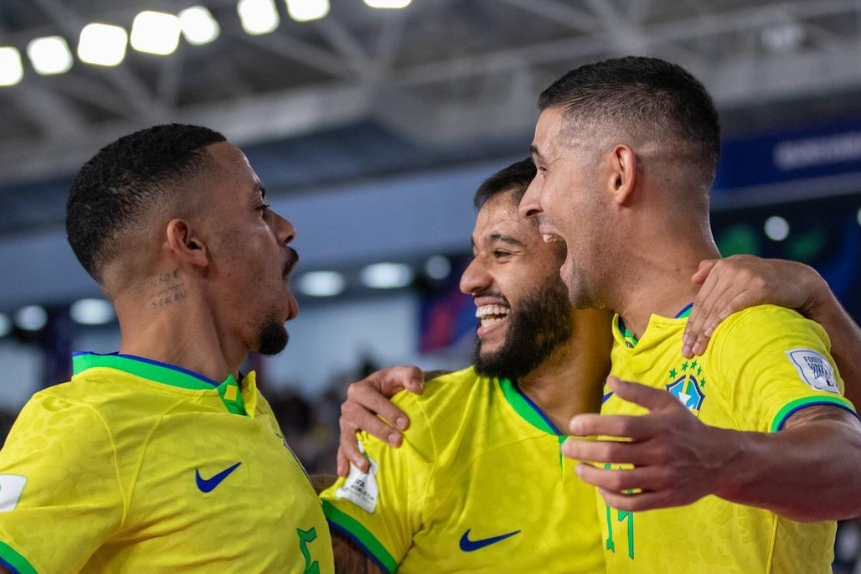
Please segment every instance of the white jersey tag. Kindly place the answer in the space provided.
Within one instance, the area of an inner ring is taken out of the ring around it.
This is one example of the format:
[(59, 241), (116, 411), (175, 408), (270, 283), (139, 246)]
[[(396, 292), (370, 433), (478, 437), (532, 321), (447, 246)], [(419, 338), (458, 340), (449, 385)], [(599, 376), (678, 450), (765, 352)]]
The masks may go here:
[(0, 512), (7, 512), (12, 510), (16, 507), (22, 493), (24, 487), (27, 481), (26, 477), (17, 475), (5, 474), (0, 476)]
[(813, 388), (819, 390), (840, 394), (840, 390), (836, 380), (834, 370), (829, 360), (823, 355), (817, 351), (809, 349), (796, 349), (785, 352), (796, 368), (802, 381)]
[(369, 463), (369, 471), (364, 473), (351, 464), (349, 474), (345, 481), (344, 485), (336, 490), (335, 494), (337, 498), (349, 501), (370, 513), (374, 513), (379, 492), (376, 477), (378, 470), (377, 463), (366, 454), (361, 442), (359, 441), (359, 448), (363, 455)]

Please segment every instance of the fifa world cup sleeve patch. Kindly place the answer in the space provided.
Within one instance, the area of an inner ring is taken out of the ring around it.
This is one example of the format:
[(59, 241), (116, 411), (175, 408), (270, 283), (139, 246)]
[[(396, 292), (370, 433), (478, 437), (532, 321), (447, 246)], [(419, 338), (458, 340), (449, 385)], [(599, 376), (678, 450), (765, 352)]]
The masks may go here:
[(833, 368), (830, 362), (824, 355), (817, 351), (809, 349), (796, 349), (785, 351), (788, 357), (795, 367), (802, 381), (814, 389), (840, 394), (840, 391)]
[(17, 475), (4, 474), (0, 476), (0, 512), (7, 512), (15, 509), (17, 505), (25, 485), (27, 481), (26, 477)]
[(367, 473), (361, 471), (351, 464), (349, 474), (342, 487), (336, 489), (335, 496), (339, 499), (347, 500), (370, 513), (375, 512), (379, 491), (376, 476), (378, 472), (378, 464), (369, 457), (359, 440), (359, 447), (363, 455), (370, 465)]

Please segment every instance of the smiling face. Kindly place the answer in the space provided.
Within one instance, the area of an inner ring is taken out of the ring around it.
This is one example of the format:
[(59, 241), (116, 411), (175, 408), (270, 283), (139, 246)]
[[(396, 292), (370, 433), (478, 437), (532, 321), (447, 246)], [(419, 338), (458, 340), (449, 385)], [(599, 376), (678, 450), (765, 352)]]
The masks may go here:
[(567, 250), (565, 259), (559, 273), (567, 288), (571, 303), (578, 309), (605, 307), (600, 294), (609, 262), (613, 261), (613, 244), (618, 238), (614, 235), (609, 202), (610, 194), (604, 193), (600, 184), (611, 175), (602, 171), (602, 158), (597, 145), (588, 143), (586, 137), (576, 139), (566, 127), (562, 108), (548, 108), (540, 114), (531, 151), (538, 172), (521, 201), (520, 214), (537, 218), (540, 232), (546, 241), (564, 241)]
[(472, 238), (474, 257), (462, 276), (460, 285), (463, 292), (473, 296), (479, 320), (475, 357), (476, 370), (483, 375), (516, 378), (528, 374), (544, 361), (559, 346), (570, 339), (573, 332), (571, 309), (557, 272), (561, 258), (558, 245), (546, 244), (538, 234), (535, 224), (520, 217), (513, 191), (496, 194), (486, 201), (479, 212)]
[(298, 260), (298, 253), (288, 245), (295, 237), (295, 231), (291, 223), (270, 209), (265, 202), (265, 190), (242, 152), (231, 144), (219, 143), (206, 149), (218, 167), (216, 176), (211, 178), (211, 184), (203, 207), (206, 211), (212, 264), (209, 273), (212, 295), (211, 302), (222, 322), (222, 328), (235, 332), (248, 348), (269, 355), (278, 353), (285, 347), (288, 338), (284, 323), (298, 315), (298, 305), (288, 286), (289, 275)]

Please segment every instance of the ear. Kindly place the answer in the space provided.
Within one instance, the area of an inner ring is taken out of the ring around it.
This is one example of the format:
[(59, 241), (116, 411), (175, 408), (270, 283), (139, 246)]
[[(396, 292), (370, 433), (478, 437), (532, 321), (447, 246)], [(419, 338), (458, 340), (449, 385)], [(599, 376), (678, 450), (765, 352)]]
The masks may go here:
[(624, 205), (630, 202), (636, 185), (637, 167), (637, 157), (633, 150), (628, 146), (620, 143), (613, 148), (611, 162), (611, 189), (615, 202), (619, 205)]
[(181, 219), (173, 219), (168, 222), (166, 233), (166, 237), (169, 248), (179, 260), (198, 267), (207, 267), (209, 260), (208, 251), (205, 244), (195, 232), (194, 229), (190, 223)]

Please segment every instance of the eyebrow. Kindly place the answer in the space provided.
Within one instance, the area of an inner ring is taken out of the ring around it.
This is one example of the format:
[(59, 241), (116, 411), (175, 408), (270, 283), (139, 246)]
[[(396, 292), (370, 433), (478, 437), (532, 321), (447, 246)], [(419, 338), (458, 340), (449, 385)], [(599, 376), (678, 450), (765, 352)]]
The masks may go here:
[(530, 153), (531, 155), (540, 159), (544, 159), (542, 155), (535, 144), (531, 144), (529, 150), (530, 148)]
[(493, 233), (490, 237), (492, 241), (500, 241), (512, 245), (523, 246), (523, 243), (519, 240), (511, 236), (499, 233)]

